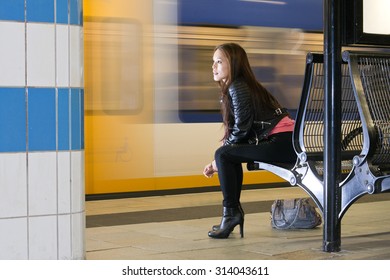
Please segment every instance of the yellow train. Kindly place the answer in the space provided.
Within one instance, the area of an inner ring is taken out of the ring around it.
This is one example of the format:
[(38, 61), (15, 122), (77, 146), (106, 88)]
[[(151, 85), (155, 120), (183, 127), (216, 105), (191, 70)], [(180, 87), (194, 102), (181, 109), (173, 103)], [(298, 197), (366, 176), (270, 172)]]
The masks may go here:
[[(223, 42), (232, 41), (240, 43), (247, 51), (252, 65), (260, 81), (293, 113), (298, 105), (303, 78), (305, 58), (307, 51), (322, 51), (322, 34), (304, 32), (298, 29), (248, 26), (230, 27), (183, 26), (176, 23), (177, 1), (84, 0), (85, 122), (85, 161), (86, 195), (113, 194), (209, 187), (218, 186), (218, 178), (207, 179), (202, 174), (203, 166), (211, 161), (215, 150), (220, 144), (222, 129), (219, 113), (219, 91), (212, 79), (211, 63), (214, 46)], [(244, 184), (264, 184), (282, 182), (280, 178), (264, 171), (247, 173), (244, 177)]]

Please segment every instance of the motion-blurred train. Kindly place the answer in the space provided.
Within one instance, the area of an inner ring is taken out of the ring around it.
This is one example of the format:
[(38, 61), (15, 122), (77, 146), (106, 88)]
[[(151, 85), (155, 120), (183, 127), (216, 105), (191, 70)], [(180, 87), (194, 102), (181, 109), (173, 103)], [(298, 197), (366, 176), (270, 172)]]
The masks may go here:
[[(281, 102), (294, 115), (301, 94), (306, 52), (323, 50), (322, 20), (322, 0), (267, 1), (255, 0), (131, 0), (84, 0), (85, 116), (85, 156), (86, 196), (123, 195), (147, 191), (184, 190), (218, 186), (217, 176), (207, 180), (202, 174), (203, 167), (213, 159), (214, 151), (219, 146), (222, 135), (222, 126), (220, 114), (219, 90), (212, 78), (212, 57), (215, 46), (224, 42), (237, 42), (245, 48), (256, 76)], [(256, 185), (283, 182), (280, 178), (265, 171), (245, 173), (244, 184)]]

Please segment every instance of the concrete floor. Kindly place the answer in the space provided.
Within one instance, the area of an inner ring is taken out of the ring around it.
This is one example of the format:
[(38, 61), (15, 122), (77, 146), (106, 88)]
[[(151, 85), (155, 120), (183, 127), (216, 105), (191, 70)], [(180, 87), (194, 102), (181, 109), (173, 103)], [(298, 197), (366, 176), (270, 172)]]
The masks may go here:
[[(390, 260), (390, 199), (390, 194), (378, 194), (371, 196), (365, 196), (351, 207), (342, 219), (341, 252), (329, 253), (322, 251), (323, 233), (323, 226), (309, 230), (294, 230), (282, 231), (274, 229), (270, 226), (269, 204), (275, 199), (284, 198), (306, 197), (307, 193), (296, 187), (249, 190), (243, 191), (241, 200), (245, 211), (244, 238), (240, 238), (238, 226), (227, 240), (215, 240), (206, 236), (212, 225), (220, 223), (221, 195), (219, 191), (214, 192), (145, 197), (90, 201), (86, 202), (87, 219), (86, 240), (86, 252), (87, 260)], [(364, 197), (370, 197), (369, 200), (364, 201)]]

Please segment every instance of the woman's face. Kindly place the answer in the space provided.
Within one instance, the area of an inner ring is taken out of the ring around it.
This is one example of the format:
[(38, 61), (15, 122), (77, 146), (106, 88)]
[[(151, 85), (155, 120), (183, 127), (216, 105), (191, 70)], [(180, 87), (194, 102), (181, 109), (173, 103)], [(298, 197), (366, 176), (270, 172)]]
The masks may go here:
[(214, 81), (218, 82), (221, 81), (225, 82), (228, 77), (229, 71), (229, 64), (227, 58), (221, 50), (217, 49), (214, 53), (213, 58), (213, 63), (212, 68)]

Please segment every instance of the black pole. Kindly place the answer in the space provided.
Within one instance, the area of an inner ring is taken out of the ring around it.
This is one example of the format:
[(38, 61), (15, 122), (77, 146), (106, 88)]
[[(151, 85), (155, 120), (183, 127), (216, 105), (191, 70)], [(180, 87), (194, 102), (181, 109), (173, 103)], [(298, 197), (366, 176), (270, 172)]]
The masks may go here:
[(341, 169), (341, 149), (340, 145), (341, 137), (341, 0), (324, 0), (324, 66), (325, 82), (324, 86), (325, 92), (325, 120), (324, 142), (325, 146), (324, 155), (324, 212), (323, 251), (328, 252), (333, 252), (340, 251), (341, 237), (341, 228), (339, 216), (341, 205), (341, 192), (339, 188)]

